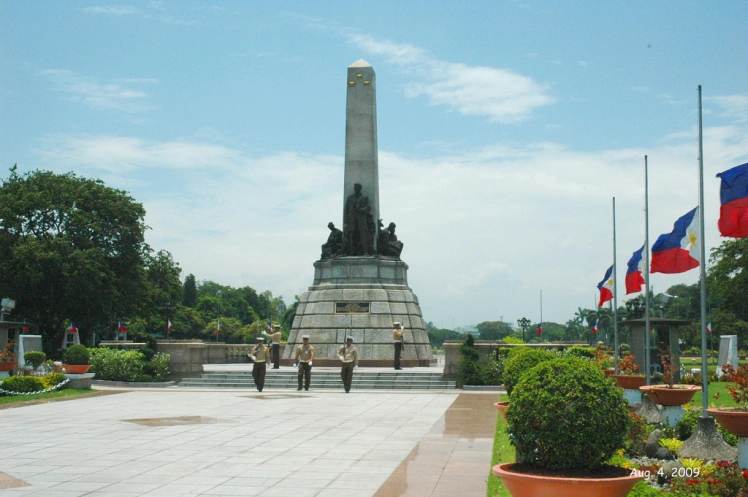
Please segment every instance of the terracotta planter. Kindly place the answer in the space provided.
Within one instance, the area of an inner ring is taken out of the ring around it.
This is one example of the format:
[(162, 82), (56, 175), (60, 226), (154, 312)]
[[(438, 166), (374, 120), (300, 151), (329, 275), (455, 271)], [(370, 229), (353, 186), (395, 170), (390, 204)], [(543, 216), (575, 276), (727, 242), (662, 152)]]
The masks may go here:
[(513, 497), (626, 497), (637, 482), (644, 478), (641, 476), (626, 476), (614, 478), (571, 478), (538, 476), (520, 473), (512, 472), (511, 467), (516, 463), (506, 463), (493, 466), (493, 473), (500, 477), (504, 485)]
[(603, 372), (606, 377), (616, 376), (615, 375), (615, 369), (613, 368), (606, 368), (608, 369), (603, 369)]
[(693, 385), (675, 385), (673, 389), (660, 385), (641, 386), (639, 390), (647, 394), (654, 403), (665, 406), (680, 406), (686, 404), (691, 401), (695, 393), (702, 390), (701, 386)]
[(83, 374), (87, 373), (91, 365), (71, 365), (63, 364), (62, 366), (68, 374)]
[(15, 361), (13, 362), (0, 362), (0, 372), (9, 372), (13, 370), (18, 363), (19, 362)]
[(718, 423), (731, 433), (739, 437), (748, 437), (748, 411), (735, 410), (738, 408), (720, 408), (718, 409), (707, 409), (707, 412), (716, 419)]
[(506, 409), (507, 411), (509, 405), (509, 401), (504, 401), (502, 402), (498, 402), (494, 404), (495, 406), (499, 411), (504, 419), (506, 420)]
[(639, 387), (646, 385), (646, 377), (642, 375), (613, 375), (619, 387), (626, 389), (635, 390), (639, 389)]

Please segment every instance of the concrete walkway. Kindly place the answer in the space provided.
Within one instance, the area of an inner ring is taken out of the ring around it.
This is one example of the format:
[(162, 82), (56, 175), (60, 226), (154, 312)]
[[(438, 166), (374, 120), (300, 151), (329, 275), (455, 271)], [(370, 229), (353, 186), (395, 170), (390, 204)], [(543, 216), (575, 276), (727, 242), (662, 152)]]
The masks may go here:
[[(461, 488), (460, 497), (485, 495), (485, 480), (489, 471), (491, 451), (488, 435), (492, 438), (495, 425), (494, 394), (461, 394), (455, 393), (405, 392), (306, 392), (302, 394), (285, 390), (196, 391), (173, 388), (148, 390), (0, 410), (4, 451), (0, 451), (0, 496), (78, 497), (83, 495), (168, 497), (193, 495), (224, 496), (361, 497), (407, 495), (449, 495), (448, 488)], [(432, 455), (429, 483), (419, 486), (414, 477), (426, 468), (413, 452)], [(479, 436), (464, 427), (478, 422), (488, 425)], [(475, 464), (465, 475), (466, 463)], [(441, 439), (442, 450), (434, 449)]]

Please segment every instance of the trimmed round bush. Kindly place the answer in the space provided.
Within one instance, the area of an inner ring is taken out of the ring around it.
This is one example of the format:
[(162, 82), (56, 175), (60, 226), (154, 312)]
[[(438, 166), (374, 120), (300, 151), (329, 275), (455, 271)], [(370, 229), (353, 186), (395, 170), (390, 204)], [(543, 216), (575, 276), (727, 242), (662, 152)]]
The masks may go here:
[(92, 371), (96, 373), (96, 378), (101, 380), (135, 382), (139, 381), (144, 372), (143, 370), (145, 357), (141, 352), (134, 350), (117, 350), (102, 347), (100, 348), (91, 349), (91, 355)]
[(549, 351), (527, 347), (518, 347), (510, 352), (504, 366), (503, 377), (503, 381), (508, 395), (512, 396), (512, 391), (519, 380), (521, 375), (536, 365), (543, 362), (556, 358), (557, 355)]
[(39, 368), (46, 360), (46, 355), (44, 352), (34, 351), (24, 352), (24, 362), (31, 366), (35, 369)]
[(572, 357), (583, 358), (587, 358), (591, 359), (595, 357), (595, 349), (591, 347), (572, 346), (566, 349), (565, 354)]
[(24, 393), (40, 391), (45, 389), (43, 382), (38, 377), (32, 376), (14, 376), (4, 380), (2, 383), (2, 389), (13, 392)]
[(44, 386), (44, 389), (50, 388), (58, 384), (63, 382), (66, 378), (63, 373), (50, 373), (39, 378), (42, 382)]
[(83, 345), (77, 344), (69, 347), (65, 350), (63, 358), (63, 363), (71, 365), (90, 365), (90, 357), (88, 349)]
[(605, 377), (601, 370), (587, 360), (566, 357), (540, 363), (525, 373), (515, 386), (507, 412), (508, 430), (510, 439), (527, 464), (550, 470), (590, 470), (604, 465), (618, 449), (623, 448), (628, 429), (628, 404), (612, 380)]

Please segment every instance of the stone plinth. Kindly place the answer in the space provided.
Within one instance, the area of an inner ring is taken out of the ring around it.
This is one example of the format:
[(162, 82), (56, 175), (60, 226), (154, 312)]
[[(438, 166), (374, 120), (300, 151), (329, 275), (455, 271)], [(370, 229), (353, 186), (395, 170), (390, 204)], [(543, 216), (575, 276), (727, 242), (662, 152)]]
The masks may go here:
[(407, 284), (407, 264), (400, 260), (376, 256), (344, 257), (314, 262), (315, 272), (314, 284), (302, 295), (288, 340), (288, 345), (282, 356), (284, 365), (292, 364), (296, 347), (301, 344), (303, 335), (310, 335), (310, 342), (316, 349), (315, 365), (326, 366), (336, 366), (340, 364), (336, 354), (348, 335), (353, 336), (355, 345), (359, 352), (359, 365), (377, 367), (393, 366), (394, 348), (392, 340), (393, 322), (401, 322), (404, 330), (404, 343), (401, 362), (403, 367), (430, 366), (432, 357), (430, 345), (417, 298)]
[(70, 380), (67, 387), (73, 389), (91, 389), (92, 383), (95, 373), (73, 374), (69, 374), (65, 373), (66, 378)]

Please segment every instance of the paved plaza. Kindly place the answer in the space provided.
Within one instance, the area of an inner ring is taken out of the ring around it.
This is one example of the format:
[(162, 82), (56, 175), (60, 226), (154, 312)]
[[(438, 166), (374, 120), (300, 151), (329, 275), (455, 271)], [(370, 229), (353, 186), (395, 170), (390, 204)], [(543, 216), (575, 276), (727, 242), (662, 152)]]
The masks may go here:
[(0, 410), (4, 449), (0, 454), (0, 496), (77, 497), (87, 495), (168, 497), (193, 495), (230, 496), (334, 497), (443, 496), (459, 493), (461, 497), (485, 495), (485, 482), (490, 468), (491, 444), (496, 421), (495, 394), (448, 392), (352, 392), (268, 390), (261, 393), (250, 390), (202, 390), (173, 388), (134, 391)]

